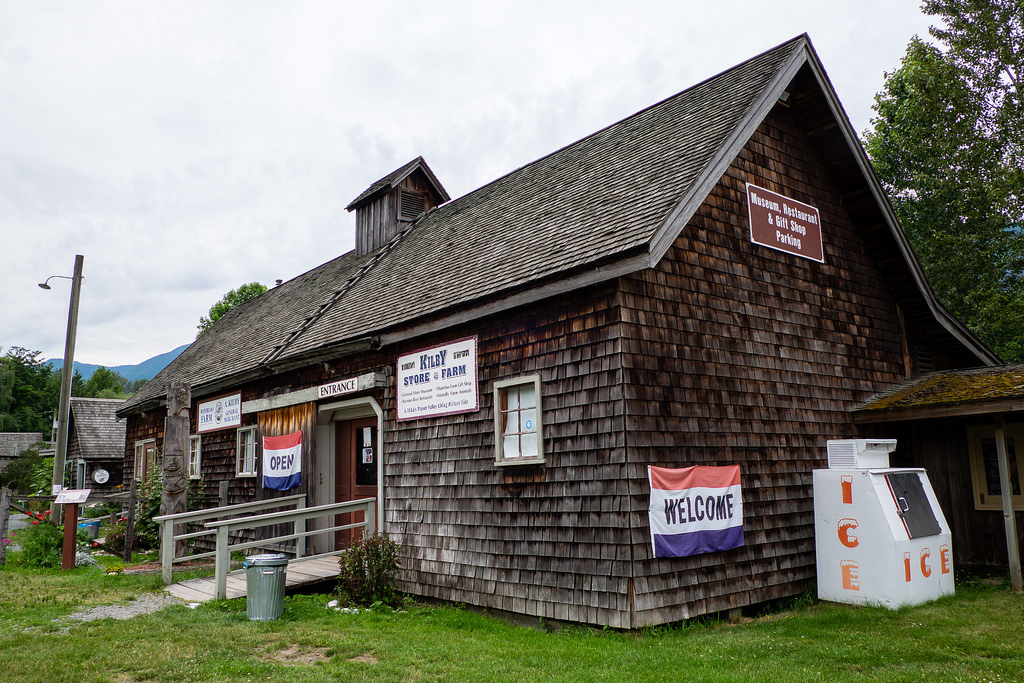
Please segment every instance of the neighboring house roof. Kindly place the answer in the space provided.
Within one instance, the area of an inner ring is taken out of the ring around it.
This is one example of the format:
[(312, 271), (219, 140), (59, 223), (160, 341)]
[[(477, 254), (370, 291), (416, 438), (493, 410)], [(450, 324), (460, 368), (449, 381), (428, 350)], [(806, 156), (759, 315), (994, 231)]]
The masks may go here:
[(43, 437), (41, 433), (35, 432), (0, 432), (0, 458), (12, 458), (23, 451), (30, 446), (43, 441)]
[[(791, 84), (800, 82), (825, 122), (816, 126), (824, 154), (833, 167), (848, 210), (864, 224), (868, 246), (884, 255), (883, 272), (906, 315), (955, 338), (984, 364), (999, 360), (936, 302), (875, 176), (805, 34), (521, 168), (458, 199), (431, 210), (380, 250), (359, 259), (351, 252), (233, 309), (127, 402), (118, 414), (131, 414), (162, 403), (170, 377), (191, 383), (194, 395), (209, 395), (247, 380), (355, 349), (387, 344), (657, 265), (744, 145)], [(364, 201), (420, 162), (419, 158), (368, 188), (351, 206)]]
[(1024, 365), (1006, 365), (1001, 366), (931, 373), (896, 386), (870, 399), (854, 411), (855, 421), (862, 423), (886, 422), (913, 419), (929, 419), (960, 416), (994, 414), (1024, 411)]
[(84, 460), (102, 460), (119, 459), (123, 457), (125, 446), (126, 422), (117, 418), (116, 411), (126, 402), (122, 399), (107, 399), (71, 397), (71, 412), (70, 428), (72, 433), (71, 438), (77, 440), (79, 450)]

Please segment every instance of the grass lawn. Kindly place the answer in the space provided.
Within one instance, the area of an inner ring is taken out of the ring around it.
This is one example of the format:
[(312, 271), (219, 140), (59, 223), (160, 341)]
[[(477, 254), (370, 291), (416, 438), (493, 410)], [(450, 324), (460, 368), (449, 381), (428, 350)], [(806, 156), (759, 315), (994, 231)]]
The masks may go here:
[(273, 622), (248, 622), (244, 599), (208, 603), (193, 610), (178, 604), (156, 613), (125, 620), (69, 621), (66, 616), (84, 607), (127, 600), (163, 588), (158, 575), (106, 575), (98, 566), (70, 571), (0, 567), (0, 682), (57, 681), (458, 681), (856, 681), (1024, 681), (1024, 597), (1012, 593), (1006, 584), (992, 585), (960, 577), (956, 595), (928, 605), (896, 611), (811, 602), (736, 625), (712, 622), (624, 633), (575, 627), (552, 631), (519, 626), (460, 607), (411, 605), (406, 611), (346, 613), (324, 608), (331, 596), (288, 596), (282, 618)]

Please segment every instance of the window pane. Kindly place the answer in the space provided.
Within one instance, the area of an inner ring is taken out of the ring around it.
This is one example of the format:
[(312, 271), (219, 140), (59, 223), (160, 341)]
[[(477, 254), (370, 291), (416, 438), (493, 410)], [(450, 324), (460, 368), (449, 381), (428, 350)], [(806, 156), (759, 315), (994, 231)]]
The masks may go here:
[(536, 407), (536, 403), (535, 388), (533, 383), (520, 387), (520, 408), (532, 408)]
[(523, 410), (520, 415), (521, 417), (521, 431), (524, 433), (536, 432), (536, 413), (535, 409), (530, 409), (528, 410)]
[(521, 437), (522, 449), (522, 456), (527, 458), (536, 457), (537, 455), (537, 435), (535, 434), (525, 434)]
[[(1001, 490), (999, 477), (998, 458), (996, 443), (994, 438), (982, 438), (982, 451), (986, 482), (987, 494), (995, 496), (1001, 495)], [(1021, 493), (1016, 461), (1013, 437), (1007, 437), (1007, 453), (1009, 466), (1012, 494), (1017, 496)]]
[(519, 446), (519, 437), (515, 435), (510, 436), (505, 436), (503, 439), (503, 456), (506, 458), (516, 458), (520, 457)]
[(506, 415), (505, 434), (514, 434), (519, 432), (519, 412), (511, 412)]
[(519, 393), (518, 388), (513, 387), (506, 390), (507, 396), (507, 406), (508, 410), (517, 410), (519, 407)]

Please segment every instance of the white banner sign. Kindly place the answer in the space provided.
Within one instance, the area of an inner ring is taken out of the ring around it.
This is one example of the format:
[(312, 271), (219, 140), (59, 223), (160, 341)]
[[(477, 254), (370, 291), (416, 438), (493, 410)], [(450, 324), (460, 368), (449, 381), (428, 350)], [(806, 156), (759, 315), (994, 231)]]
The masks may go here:
[(198, 412), (197, 432), (200, 433), (222, 429), (237, 427), (241, 425), (241, 392), (199, 403)]
[(397, 398), (398, 420), (409, 420), (478, 411), (478, 386), (477, 339), (473, 337), (456, 341), (446, 345), (429, 348), (398, 357), (397, 366)]

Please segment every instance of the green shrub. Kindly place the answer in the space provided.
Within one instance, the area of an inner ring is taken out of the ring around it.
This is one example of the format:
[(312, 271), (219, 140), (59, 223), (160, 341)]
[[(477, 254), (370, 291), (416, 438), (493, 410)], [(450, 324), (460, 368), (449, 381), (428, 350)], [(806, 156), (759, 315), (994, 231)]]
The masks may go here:
[(45, 520), (36, 520), (33, 524), (17, 532), (16, 542), (22, 547), (21, 565), (31, 567), (59, 568), (62, 562), (63, 534), (62, 529)]
[(6, 468), (0, 473), (0, 486), (6, 486), (16, 493), (30, 494), (36, 492), (40, 488), (34, 486), (36, 472), (48, 463), (52, 473), (52, 459), (47, 460), (41, 456), (36, 448), (30, 448), (23, 451), (7, 464)]
[(339, 591), (342, 598), (355, 605), (368, 607), (378, 603), (394, 607), (398, 605), (400, 597), (396, 587), (397, 573), (400, 567), (399, 561), (400, 545), (381, 532), (369, 536), (365, 536), (354, 542), (339, 559), (340, 570)]

